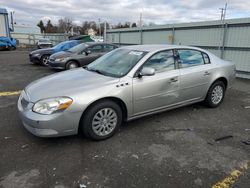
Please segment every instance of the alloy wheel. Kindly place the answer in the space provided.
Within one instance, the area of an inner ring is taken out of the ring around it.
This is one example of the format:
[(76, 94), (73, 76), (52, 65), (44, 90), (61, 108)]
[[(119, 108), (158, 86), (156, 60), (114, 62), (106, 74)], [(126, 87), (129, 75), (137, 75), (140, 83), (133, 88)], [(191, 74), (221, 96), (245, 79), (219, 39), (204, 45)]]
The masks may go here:
[(42, 61), (43, 65), (48, 65), (49, 56), (44, 56), (46, 57), (43, 57)]
[(115, 110), (111, 108), (104, 108), (100, 110), (94, 115), (94, 117), (92, 121), (92, 128), (95, 134), (99, 136), (105, 136), (110, 134), (114, 130), (117, 125), (117, 114)]
[(223, 90), (222, 86), (218, 85), (217, 86), (216, 85), (212, 91), (211, 100), (214, 104), (219, 104), (223, 98)]

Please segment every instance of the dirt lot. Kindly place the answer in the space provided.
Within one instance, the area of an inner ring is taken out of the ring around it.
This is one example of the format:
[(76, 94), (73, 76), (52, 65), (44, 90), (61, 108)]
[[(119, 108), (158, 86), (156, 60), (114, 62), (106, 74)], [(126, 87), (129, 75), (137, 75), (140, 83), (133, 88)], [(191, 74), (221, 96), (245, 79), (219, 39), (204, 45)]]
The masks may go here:
[[(184, 187), (211, 187), (219, 182), (230, 185), (234, 187), (249, 188), (250, 180), (250, 145), (242, 144), (241, 140), (250, 140), (250, 81), (237, 79), (233, 88), (228, 90), (223, 104), (218, 109), (209, 109), (200, 104), (193, 105), (144, 118), (124, 124), (115, 136), (105, 141), (95, 142), (85, 139), (81, 135), (59, 138), (39, 138), (32, 135), (24, 129), (18, 117), (16, 103), (19, 95), (1, 96), (0, 100), (0, 187), (8, 188), (51, 187), (61, 188), (68, 187), (77, 187), (81, 184), (91, 187), (110, 187), (114, 188), (127, 187), (141, 187), (145, 188), (160, 187)], [(30, 82), (47, 75), (56, 73), (45, 67), (32, 65), (28, 59), (28, 51), (14, 51), (12, 52), (0, 52), (0, 92), (15, 91), (21, 90)], [(230, 135), (234, 137), (217, 142), (213, 139)]]

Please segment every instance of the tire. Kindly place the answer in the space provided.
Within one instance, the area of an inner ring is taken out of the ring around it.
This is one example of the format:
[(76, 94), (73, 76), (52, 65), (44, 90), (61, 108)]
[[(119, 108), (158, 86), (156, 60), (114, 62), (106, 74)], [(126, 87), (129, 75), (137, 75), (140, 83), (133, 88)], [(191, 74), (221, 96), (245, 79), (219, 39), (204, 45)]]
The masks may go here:
[(41, 58), (40, 63), (45, 66), (47, 66), (48, 65), (49, 55), (43, 55)]
[(219, 81), (215, 81), (209, 89), (205, 100), (205, 104), (210, 107), (213, 108), (215, 108), (219, 106), (223, 101), (225, 94), (226, 89), (225, 84), (221, 81), (217, 80)]
[[(117, 131), (122, 122), (122, 113), (121, 109), (118, 104), (110, 100), (105, 100), (91, 106), (84, 115), (83, 119), (81, 122), (81, 128), (85, 136), (93, 140), (103, 140), (112, 137)], [(106, 117), (105, 115), (106, 112)]]
[(70, 61), (68, 62), (67, 62), (66, 66), (66, 70), (73, 69), (74, 68), (78, 68), (79, 66), (80, 65), (76, 62), (74, 61)]
[(8, 50), (11, 51), (16, 49), (16, 47), (12, 46), (8, 46)]

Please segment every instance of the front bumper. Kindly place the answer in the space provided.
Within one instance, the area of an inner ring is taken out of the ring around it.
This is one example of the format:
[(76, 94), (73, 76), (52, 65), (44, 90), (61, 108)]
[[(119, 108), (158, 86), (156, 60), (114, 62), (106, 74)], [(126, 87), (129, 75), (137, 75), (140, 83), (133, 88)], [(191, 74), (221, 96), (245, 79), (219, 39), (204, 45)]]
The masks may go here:
[(29, 56), (30, 62), (39, 64), (40, 62), (40, 58), (42, 57), (38, 56), (34, 56), (31, 54), (29, 54)]
[(52, 69), (65, 70), (66, 62), (61, 62), (49, 60), (48, 65), (48, 67)]
[(78, 133), (78, 128), (79, 122), (81, 115), (78, 113), (73, 113), (67, 112), (65, 111), (49, 115), (45, 115), (36, 113), (32, 111), (32, 106), (33, 108), (34, 103), (28, 102), (27, 97), (23, 96), (27, 94), (23, 91), (20, 96), (18, 102), (17, 106), (18, 106), (19, 115), (25, 128), (31, 133), (34, 135), (41, 137), (55, 137), (73, 135)]

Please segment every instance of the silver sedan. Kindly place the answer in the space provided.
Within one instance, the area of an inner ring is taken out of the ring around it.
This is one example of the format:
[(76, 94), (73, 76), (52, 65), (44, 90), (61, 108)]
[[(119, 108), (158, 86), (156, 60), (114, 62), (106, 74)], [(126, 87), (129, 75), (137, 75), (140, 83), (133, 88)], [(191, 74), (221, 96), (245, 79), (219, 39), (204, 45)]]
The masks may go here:
[(127, 121), (168, 110), (186, 105), (203, 101), (210, 107), (214, 108), (220, 105), (224, 98), (226, 90), (231, 84), (235, 76), (235, 65), (230, 62), (222, 60), (209, 52), (195, 47), (165, 45), (138, 45), (119, 48), (103, 56), (87, 66), (82, 68), (54, 74), (33, 82), (26, 87), (22, 92), (18, 101), (18, 108), (22, 122), (26, 129), (35, 135), (43, 137), (51, 137), (71, 135), (76, 134), (82, 130), (85, 136), (95, 140), (100, 140), (108, 138), (114, 135), (123, 121)]

